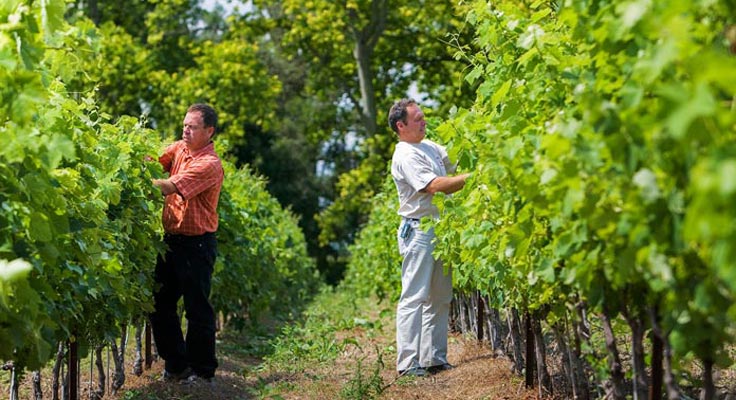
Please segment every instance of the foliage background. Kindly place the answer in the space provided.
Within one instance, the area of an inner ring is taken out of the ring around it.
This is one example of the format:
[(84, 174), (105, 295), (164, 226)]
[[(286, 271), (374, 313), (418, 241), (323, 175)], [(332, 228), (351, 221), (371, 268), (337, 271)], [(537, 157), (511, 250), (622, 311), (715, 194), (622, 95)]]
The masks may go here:
[[(0, 358), (13, 361), (16, 371), (39, 368), (50, 359), (59, 342), (79, 342), (82, 356), (92, 347), (120, 336), (121, 328), (151, 312), (153, 287), (152, 275), (157, 255), (162, 252), (160, 221), (162, 198), (150, 181), (164, 174), (158, 162), (145, 161), (148, 156), (156, 156), (173, 138), (146, 127), (148, 120), (104, 111), (99, 101), (101, 91), (95, 67), (103, 55), (110, 55), (119, 44), (84, 19), (73, 26), (64, 21), (64, 2), (5, 1), (0, 9), (0, 19), (10, 22), (0, 26), (0, 78), (4, 102), (0, 112), (0, 132), (9, 140), (0, 152), (0, 203), (0, 258), (3, 268), (0, 298), (3, 311)], [(228, 176), (221, 198), (220, 254), (213, 279), (212, 305), (237, 327), (259, 323), (264, 314), (274, 317), (296, 311), (315, 290), (321, 281), (313, 260), (307, 256), (306, 242), (293, 213), (283, 209), (265, 189), (264, 181), (245, 167), (238, 168), (226, 159), (224, 163)], [(175, 126), (187, 108), (183, 102), (170, 105), (179, 115), (168, 122)], [(218, 141), (220, 152), (227, 155), (228, 142)]]

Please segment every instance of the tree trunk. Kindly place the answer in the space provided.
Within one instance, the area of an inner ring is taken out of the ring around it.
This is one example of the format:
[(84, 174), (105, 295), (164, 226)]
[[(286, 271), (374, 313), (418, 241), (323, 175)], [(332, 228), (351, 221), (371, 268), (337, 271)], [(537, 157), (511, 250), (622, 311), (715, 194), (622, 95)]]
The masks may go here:
[(59, 400), (59, 388), (60, 384), (59, 380), (60, 374), (60, 369), (62, 365), (63, 361), (64, 351), (64, 347), (63, 342), (59, 342), (55, 361), (52, 372), (52, 400)]
[(625, 399), (624, 379), (624, 375), (620, 358), (616, 343), (616, 339), (614, 334), (609, 315), (607, 315), (607, 311), (604, 306), (604, 311), (601, 315), (602, 320), (606, 346), (608, 353), (608, 363), (610, 374), (607, 397), (617, 400), (621, 400)]
[(145, 326), (145, 366), (147, 370), (151, 368), (154, 357), (152, 348), (153, 344), (151, 328), (150, 319), (146, 319)]
[(125, 384), (125, 377), (124, 362), (127, 337), (127, 325), (123, 324), (119, 350), (114, 339), (111, 344), (113, 355), (113, 359), (115, 367), (115, 371), (111, 385), (112, 391), (114, 394)]
[(652, 307), (649, 307), (648, 311), (653, 333), (661, 340), (664, 350), (663, 365), (664, 363), (664, 381), (668, 400), (680, 400), (680, 391), (678, 386), (672, 369), (671, 354), (671, 347), (669, 344), (667, 337), (668, 335), (661, 328), (659, 324), (659, 318), (656, 306)]
[(576, 336), (580, 339), (584, 339), (587, 343), (590, 338), (590, 324), (587, 315), (587, 307), (586, 303), (582, 301), (578, 301), (575, 307), (578, 317), (578, 321), (576, 324)]
[(714, 362), (708, 358), (703, 361), (703, 387), (702, 391), (701, 400), (711, 400), (715, 399), (715, 395), (716, 391), (713, 376), (713, 370)]
[(16, 368), (14, 365), (10, 370), (11, 374), (10, 378), (9, 397), (10, 400), (17, 400), (19, 399), (18, 394), (18, 377), (16, 372)]
[(355, 43), (353, 54), (356, 61), (361, 97), (360, 103), (361, 117), (368, 137), (373, 136), (377, 131), (377, 118), (375, 94), (375, 89), (373, 83), (373, 73), (371, 67), (371, 62), (374, 49), (386, 27), (388, 12), (388, 0), (372, 0), (371, 5), (370, 21), (363, 27), (357, 26), (360, 21), (354, 8), (349, 9), (348, 14), (351, 20), (352, 32)]
[(449, 328), (450, 332), (454, 332), (455, 333), (460, 332), (458, 325), (459, 312), (458, 310), (457, 293), (454, 293), (451, 302), (450, 307), (449, 324)]
[(144, 322), (140, 321), (135, 325), (135, 339), (136, 343), (135, 354), (135, 358), (133, 368), (133, 373), (137, 376), (141, 376), (143, 372), (143, 346), (142, 339)]
[(578, 399), (577, 388), (575, 382), (576, 378), (572, 358), (572, 353), (567, 343), (566, 334), (566, 328), (564, 324), (557, 322), (551, 326), (562, 357), (562, 364), (564, 373), (568, 383), (570, 392), (566, 394), (572, 394), (572, 399)]
[(522, 349), (522, 334), (520, 318), (516, 309), (507, 310), (507, 321), (509, 329), (509, 341), (512, 346), (512, 353), (511, 351), (513, 362), (512, 371), (518, 375), (521, 376), (523, 372), (524, 359)]
[(103, 364), (102, 358), (102, 352), (105, 345), (99, 345), (95, 347), (94, 355), (95, 359), (94, 364), (97, 370), (98, 377), (98, 381), (97, 388), (92, 394), (93, 398), (98, 400), (103, 398), (106, 390), (106, 376)]
[(539, 397), (542, 398), (551, 397), (553, 393), (553, 388), (551, 378), (546, 365), (546, 345), (541, 326), (541, 318), (537, 315), (532, 318), (532, 324), (535, 348), (536, 367), (539, 386)]
[(476, 297), (472, 294), (467, 294), (466, 298), (468, 313), (468, 332), (476, 333), (477, 329), (476, 325), (477, 317), (477, 310)]
[(462, 299), (463, 293), (457, 293), (455, 297), (457, 313), (456, 318), (457, 328), (460, 333), (464, 333), (465, 327), (465, 320), (463, 303)]
[[(489, 308), (489, 315), (488, 319), (489, 323), (489, 331), (491, 335), (491, 344), (494, 356), (498, 356), (503, 355), (503, 349), (504, 345), (503, 342), (504, 332), (503, 325), (501, 319), (499, 310), (495, 308)], [(491, 304), (488, 300), (486, 304)]]
[(467, 300), (467, 296), (463, 293), (460, 298), (461, 318), (461, 330), (464, 334), (470, 330), (470, 312), (469, 305)]
[(490, 309), (488, 299), (484, 296), (482, 299), (484, 306), (483, 318), (482, 319), (483, 324), (484, 336), (487, 337), (487, 340), (490, 345), (492, 350), (495, 350), (494, 341), (495, 335), (497, 335), (496, 328), (494, 324), (492, 319), (494, 315), (493, 312), (496, 310)]
[(476, 313), (476, 309), (475, 298), (472, 294), (468, 294), (465, 298), (468, 315), (468, 319), (467, 320), (468, 324), (467, 331), (468, 333), (472, 332), (475, 333), (476, 329), (475, 325), (476, 319), (475, 317)]
[(371, 62), (372, 48), (368, 48), (367, 44), (360, 37), (356, 37), (356, 43), (353, 52), (358, 68), (358, 76), (361, 94), (360, 105), (360, 111), (361, 119), (366, 130), (366, 135), (370, 137), (376, 133), (377, 129), (377, 116), (375, 100), (375, 93), (372, 81), (373, 75), (370, 65)]
[(634, 400), (643, 400), (647, 398), (648, 392), (648, 385), (646, 371), (646, 364), (643, 343), (645, 330), (643, 321), (639, 316), (631, 315), (627, 312), (623, 313), (632, 333), (632, 343), (633, 397)]
[(663, 369), (663, 344), (661, 339), (652, 330), (649, 334), (652, 348), (651, 371), (651, 382), (649, 396), (649, 400), (662, 400)]
[(41, 385), (41, 379), (42, 381), (41, 372), (39, 371), (33, 371), (32, 376), (33, 396), (34, 400), (42, 400), (43, 398), (43, 393)]
[(669, 400), (679, 400), (681, 397), (679, 386), (678, 384), (672, 368), (672, 350), (668, 340), (663, 340), (664, 348), (664, 370), (665, 372), (664, 377), (665, 385), (667, 389), (667, 396)]
[(579, 302), (576, 306), (578, 319), (573, 318), (573, 333), (574, 343), (572, 360), (574, 364), (574, 370), (575, 378), (574, 383), (576, 386), (579, 399), (586, 400), (590, 399), (590, 390), (586, 365), (589, 369), (589, 366), (583, 357), (582, 350), (582, 340), (589, 341), (589, 331), (585, 309), (585, 304)]

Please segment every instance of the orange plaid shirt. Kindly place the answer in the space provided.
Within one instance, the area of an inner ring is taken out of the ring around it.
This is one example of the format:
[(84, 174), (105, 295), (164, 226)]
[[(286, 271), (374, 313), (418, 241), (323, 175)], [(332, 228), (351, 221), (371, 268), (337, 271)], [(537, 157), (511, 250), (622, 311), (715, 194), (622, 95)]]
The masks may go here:
[(162, 221), (165, 233), (192, 236), (216, 231), (218, 227), (217, 205), (224, 177), (224, 173), (221, 162), (214, 150), (214, 144), (210, 143), (205, 147), (194, 152), (190, 152), (185, 143), (181, 140), (169, 145), (159, 159), (165, 171), (169, 173), (171, 182), (176, 186), (178, 193), (169, 194), (165, 199)]

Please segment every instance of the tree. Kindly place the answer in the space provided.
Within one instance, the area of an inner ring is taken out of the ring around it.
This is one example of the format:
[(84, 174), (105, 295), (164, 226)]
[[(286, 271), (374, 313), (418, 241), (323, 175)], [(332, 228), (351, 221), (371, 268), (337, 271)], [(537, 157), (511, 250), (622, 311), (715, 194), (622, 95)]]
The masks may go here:
[[(463, 35), (463, 22), (457, 11), (458, 5), (450, 1), (404, 3), (386, 0), (332, 1), (260, 0), (254, 2), (264, 17), (274, 20), (284, 37), (279, 49), (288, 60), (299, 60), (308, 70), (304, 94), (334, 110), (327, 113), (326, 121), (333, 122), (320, 135), (325, 142), (335, 144), (324, 148), (339, 150), (334, 153), (324, 152), (323, 159), (331, 166), (330, 171), (335, 186), (335, 195), (318, 217), (321, 244), (343, 252), (367, 217), (369, 202), (386, 173), (386, 167), (395, 139), (384, 123), (385, 111), (395, 98), (404, 97), (414, 88), (425, 96), (429, 104), (439, 103), (438, 111), (444, 112), (453, 104), (463, 104), (462, 66), (451, 57), (450, 47), (455, 35)], [(339, 263), (333, 267), (339, 270), (343, 267)]]
[[(74, 85), (81, 93), (98, 88), (103, 111), (113, 114), (147, 115), (151, 125), (165, 137), (179, 131), (179, 117), (187, 104), (196, 101), (213, 102), (221, 112), (221, 130), (239, 164), (249, 164), (269, 178), (268, 189), (283, 203), (299, 213), (309, 242), (310, 254), (316, 257), (321, 271), (335, 281), (340, 278), (344, 251), (367, 216), (368, 202), (386, 174), (386, 164), (396, 139), (383, 122), (386, 110), (394, 99), (416, 91), (443, 115), (452, 104), (463, 104), (462, 65), (454, 61), (449, 51), (456, 35), (466, 34), (455, 3), (446, 1), (405, 4), (386, 0), (333, 1), (256, 0), (248, 12), (227, 18), (203, 11), (195, 0), (164, 0), (151, 4), (134, 2), (113, 8), (100, 2), (74, 2), (69, 18), (79, 18), (79, 11), (93, 17), (104, 35), (103, 63), (88, 58), (80, 61), (90, 66), (89, 78)], [(135, 19), (117, 10), (129, 8)]]

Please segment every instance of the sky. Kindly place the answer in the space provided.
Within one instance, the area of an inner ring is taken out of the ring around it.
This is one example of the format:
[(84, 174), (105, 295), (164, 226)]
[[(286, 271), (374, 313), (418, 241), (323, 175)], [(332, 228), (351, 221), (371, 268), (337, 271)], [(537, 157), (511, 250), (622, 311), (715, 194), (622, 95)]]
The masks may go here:
[(250, 2), (247, 0), (201, 0), (203, 7), (208, 10), (212, 10), (218, 4), (222, 5), (226, 12), (226, 13), (230, 13), (236, 5), (240, 5), (242, 10), (245, 4)]

